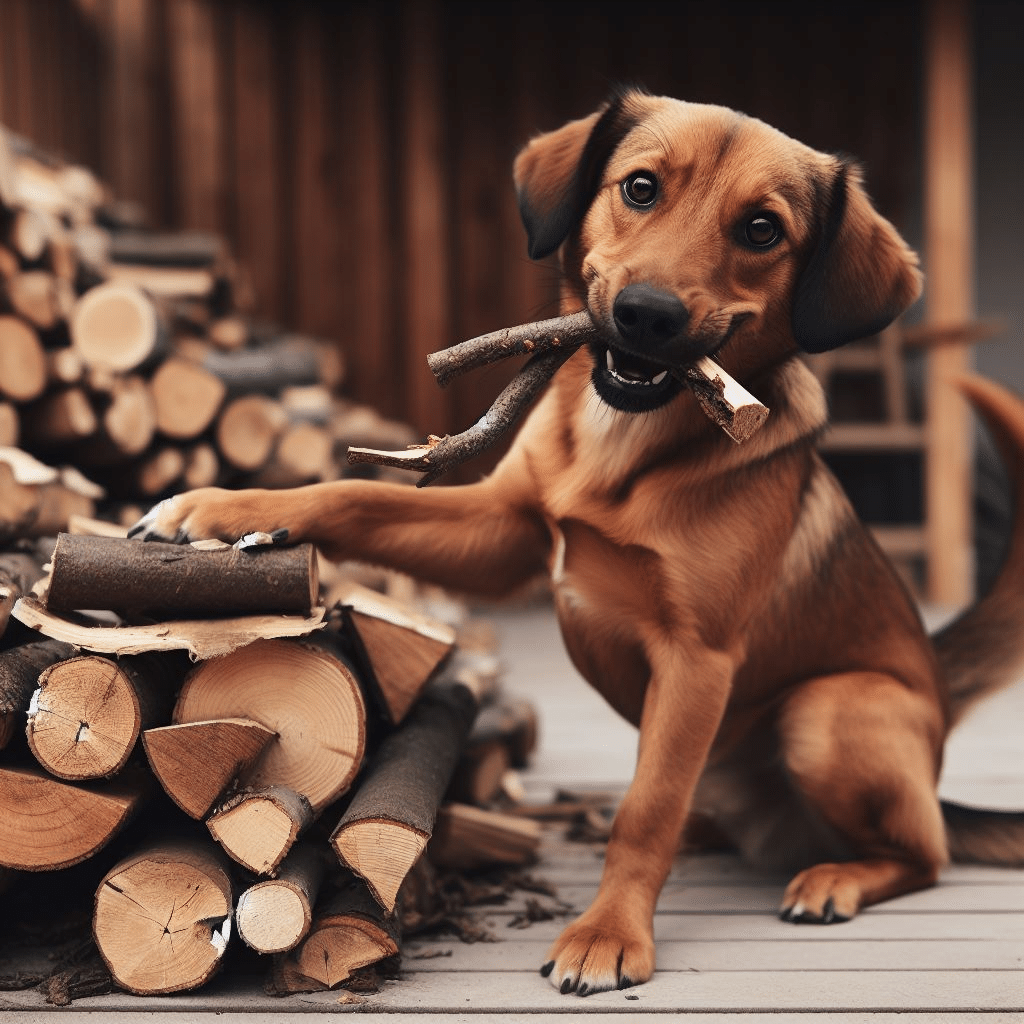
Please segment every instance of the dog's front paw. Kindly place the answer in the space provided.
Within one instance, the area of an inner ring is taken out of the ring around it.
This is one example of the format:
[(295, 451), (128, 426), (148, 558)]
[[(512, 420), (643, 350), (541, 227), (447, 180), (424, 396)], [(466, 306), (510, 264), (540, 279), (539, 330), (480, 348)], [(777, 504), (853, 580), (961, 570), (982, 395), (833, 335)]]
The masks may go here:
[(794, 923), (830, 924), (848, 921), (857, 914), (861, 900), (861, 889), (854, 875), (842, 864), (819, 864), (800, 873), (791, 881), (785, 893), (779, 915), (782, 920)]
[(540, 970), (562, 994), (573, 992), (583, 996), (603, 991), (627, 988), (649, 980), (655, 968), (654, 942), (650, 930), (630, 925), (621, 913), (616, 915), (587, 912), (574, 924), (565, 929), (550, 951), (548, 960)]
[(216, 488), (203, 488), (173, 496), (158, 503), (128, 530), (128, 536), (148, 541), (163, 541), (173, 543), (185, 543), (198, 540), (215, 539), (233, 543), (246, 533), (261, 528), (259, 524), (252, 523), (246, 524), (242, 521), (244, 501), (237, 492)]

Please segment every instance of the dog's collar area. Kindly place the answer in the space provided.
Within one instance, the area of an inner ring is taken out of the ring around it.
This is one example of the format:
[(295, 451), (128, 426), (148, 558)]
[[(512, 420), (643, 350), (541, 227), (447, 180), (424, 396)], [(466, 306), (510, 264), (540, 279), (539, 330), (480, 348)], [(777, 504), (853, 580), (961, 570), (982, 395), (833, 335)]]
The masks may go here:
[(665, 404), (678, 394), (682, 386), (666, 367), (634, 355), (603, 345), (593, 345), (591, 349), (594, 359), (592, 382), (599, 397), (607, 404), (620, 411), (632, 413), (650, 412)]

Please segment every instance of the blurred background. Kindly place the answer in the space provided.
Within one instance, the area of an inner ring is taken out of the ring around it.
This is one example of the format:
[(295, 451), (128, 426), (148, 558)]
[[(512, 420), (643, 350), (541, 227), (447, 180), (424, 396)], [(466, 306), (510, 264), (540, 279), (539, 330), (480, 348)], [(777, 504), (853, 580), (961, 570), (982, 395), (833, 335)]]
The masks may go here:
[(850, 153), (862, 162), (875, 203), (921, 252), (930, 283), (926, 298), (874, 355), (819, 368), (840, 419), (868, 423), (868, 430), (834, 435), (830, 455), (855, 499), (916, 584), (946, 604), (962, 603), (995, 555), (978, 554), (978, 534), (1006, 517), (1005, 494), (948, 383), (950, 375), (969, 363), (1023, 391), (1020, 168), (1024, 165), (1024, 78), (1019, 71), (1024, 5), (993, 0), (932, 0), (838, 4), (714, 2), (665, 4), (342, 2), (238, 0), (0, 0), (0, 123), (46, 151), (91, 168), (121, 202), (136, 203), (154, 229), (203, 229), (224, 236), (249, 277), (253, 315), (338, 343), (345, 356), (345, 392), (426, 434), (462, 430), (480, 415), (513, 371), (498, 366), (441, 391), (425, 368), (425, 354), (481, 332), (555, 314), (558, 274), (553, 262), (529, 263), (509, 173), (515, 152), (532, 135), (594, 110), (615, 83), (637, 83), (656, 93), (737, 107), (820, 149)]

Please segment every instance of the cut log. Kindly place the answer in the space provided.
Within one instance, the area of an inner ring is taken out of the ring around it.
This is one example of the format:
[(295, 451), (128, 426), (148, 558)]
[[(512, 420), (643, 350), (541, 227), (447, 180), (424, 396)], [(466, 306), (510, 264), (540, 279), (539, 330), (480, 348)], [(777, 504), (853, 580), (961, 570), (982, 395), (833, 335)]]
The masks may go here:
[(308, 614), (319, 598), (315, 549), (309, 544), (292, 547), (267, 547), (244, 552), (227, 546), (218, 550), (201, 550), (193, 546), (60, 534), (53, 555), (47, 607), (55, 611), (78, 609), (123, 609), (133, 613), (162, 614), (169, 617), (279, 612)]
[(484, 805), (492, 801), (501, 793), (505, 776), (511, 767), (510, 751), (499, 738), (484, 742), (471, 742), (465, 750), (456, 767), (447, 796), (451, 800), (476, 806)]
[(372, 674), (369, 681), (378, 703), (394, 725), (401, 722), (434, 671), (452, 650), (456, 634), (453, 628), (418, 612), (409, 606), (353, 582), (333, 589), (330, 595), (342, 608), (347, 626), (360, 645)]
[(226, 395), (226, 388), (220, 380), (201, 366), (189, 360), (173, 357), (164, 361), (153, 376), (150, 385), (156, 416), (156, 425), (164, 435), (179, 440), (193, 439), (204, 432), (214, 420)]
[(433, 685), (425, 691), (401, 724), (378, 746), (351, 802), (331, 836), (331, 844), (342, 863), (366, 881), (373, 896), (388, 913), (394, 910), (399, 887), (431, 837), (438, 808), (477, 710), (477, 697), (462, 685)]
[(185, 468), (185, 457), (177, 446), (164, 446), (143, 459), (138, 465), (135, 472), (136, 488), (137, 492), (147, 498), (152, 499), (169, 491), (183, 475)]
[(124, 772), (117, 779), (87, 786), (57, 780), (36, 766), (28, 767), (0, 766), (0, 814), (4, 823), (0, 833), (0, 865), (30, 871), (58, 870), (79, 863), (99, 851), (121, 830), (140, 807), (151, 789), (151, 780), (145, 772)]
[(8, 226), (7, 239), (12, 249), (20, 255), (26, 262), (34, 263), (40, 260), (46, 252), (51, 233), (51, 221), (35, 209), (25, 207), (16, 211)]
[(331, 387), (332, 370), (330, 350), (332, 346), (296, 336), (286, 336), (279, 339), (229, 352), (213, 350), (204, 358), (204, 367), (219, 378), (233, 395), (245, 395), (255, 393), (274, 396), (287, 386), (324, 383)]
[[(5, 633), (15, 602), (31, 590), (32, 585), (43, 576), (42, 566), (37, 558), (27, 554), (15, 552), (0, 553), (0, 637)], [(0, 710), (3, 706), (3, 692), (0, 686)]]
[(117, 983), (134, 994), (147, 995), (192, 989), (206, 982), (220, 966), (229, 942), (234, 894), (230, 873), (223, 857), (215, 848), (180, 842), (155, 846), (121, 862), (105, 876), (96, 893), (93, 931), (97, 946)]
[(215, 433), (218, 448), (226, 461), (236, 468), (245, 471), (256, 471), (268, 462), (277, 444), (279, 438), (287, 426), (287, 415), (280, 403), (264, 395), (250, 394), (233, 400), (224, 407), (217, 422)]
[(299, 641), (271, 640), (251, 644), (227, 656), (202, 663), (191, 672), (182, 689), (173, 717), (176, 724), (239, 716), (258, 721), (278, 734), (257, 763), (242, 775), (241, 783), (252, 790), (284, 785), (307, 798), (316, 813), (347, 790), (360, 767), (366, 742), (366, 711), (356, 674), (327, 638), (310, 638)]
[(168, 795), (181, 809), (195, 819), (203, 818), (239, 775), (254, 763), (276, 734), (270, 729), (250, 719), (230, 718), (201, 722), (187, 723), (148, 729), (143, 734), (143, 745), (154, 773)]
[(224, 351), (232, 351), (244, 348), (249, 340), (249, 329), (245, 319), (238, 316), (228, 316), (215, 320), (209, 324), (207, 335), (210, 341), (218, 348)]
[(247, 790), (233, 795), (207, 819), (207, 826), (212, 836), (232, 859), (256, 875), (273, 874), (288, 854), (298, 837), (315, 819), (313, 808), (304, 796), (287, 787), (275, 785), (261, 790)]
[(111, 262), (105, 270), (110, 282), (119, 286), (142, 290), (158, 299), (165, 300), (194, 299), (209, 300), (217, 284), (217, 278), (209, 270), (202, 268), (191, 268), (163, 267)]
[(7, 746), (18, 729), (24, 730), (31, 697), (37, 686), (39, 675), (52, 664), (71, 657), (75, 654), (75, 648), (63, 642), (48, 639), (29, 643), (0, 652), (0, 750)]
[(216, 265), (225, 255), (225, 244), (222, 236), (213, 233), (194, 231), (171, 232), (127, 231), (112, 231), (110, 241), (110, 257), (114, 262), (159, 267), (201, 268)]
[(46, 356), (48, 381), (51, 385), (66, 386), (77, 384), (82, 381), (84, 374), (84, 365), (78, 352), (70, 347), (63, 347), (47, 351)]
[(85, 655), (58, 662), (42, 672), (28, 712), (27, 734), (30, 748), (42, 767), (58, 778), (74, 781), (111, 777), (121, 770), (132, 753), (141, 730), (169, 720), (177, 688), (186, 667), (170, 655), (127, 656), (116, 661), (97, 655)]
[(191, 490), (214, 485), (218, 480), (220, 473), (220, 461), (213, 446), (203, 441), (188, 448), (184, 451), (185, 466), (182, 475), (182, 482), (187, 490)]
[(467, 752), (478, 744), (500, 742), (508, 748), (511, 767), (526, 768), (530, 755), (536, 750), (538, 739), (538, 721), (535, 707), (529, 701), (502, 694), (482, 708), (476, 720), (467, 745)]
[(16, 254), (5, 245), (0, 244), (0, 279), (7, 279), (12, 277), (20, 271), (20, 262)]
[(22, 421), (24, 436), (34, 447), (48, 449), (60, 448), (92, 437), (99, 425), (99, 420), (85, 391), (79, 387), (69, 387), (60, 390), (52, 391), (24, 411)]
[(40, 462), (27, 453), (17, 448), (0, 448), (0, 541), (13, 540), (54, 535), (66, 527), (69, 517), (74, 514), (92, 516), (95, 510), (94, 502), (105, 493), (75, 470), (68, 468), (57, 470)]
[(69, 316), (74, 305), (74, 293), (69, 283), (58, 278), (47, 270), (27, 270), (7, 279), (5, 285), (8, 303), (13, 311), (38, 329), (46, 331), (55, 327)]
[(0, 401), (0, 447), (13, 447), (19, 443), (20, 433), (20, 420), (18, 412), (14, 406), (8, 402)]
[(527, 818), (509, 815), (453, 802), (441, 808), (428, 849), (430, 860), (440, 867), (461, 871), (496, 865), (521, 865), (535, 861), (540, 842), (541, 827), (539, 822)]
[(148, 447), (157, 427), (157, 412), (148, 386), (140, 376), (128, 375), (116, 378), (110, 393), (110, 403), (102, 415), (103, 441), (111, 450), (115, 459), (120, 461), (140, 454)]
[(317, 609), (309, 616), (259, 615), (220, 619), (179, 620), (151, 625), (110, 627), (84, 624), (50, 612), (35, 599), (25, 597), (16, 602), (12, 617), (45, 635), (99, 653), (133, 654), (154, 651), (185, 650), (196, 660), (218, 658), (258, 640), (305, 636), (323, 627), (324, 609)]
[(46, 356), (36, 331), (21, 318), (9, 315), (0, 315), (0, 393), (16, 402), (27, 402), (43, 394), (47, 381), (47, 369)]
[(272, 459), (247, 485), (268, 488), (283, 488), (332, 479), (337, 475), (337, 466), (333, 456), (334, 444), (329, 432), (324, 428), (310, 423), (301, 422), (288, 425), (279, 437)]
[[(333, 988), (347, 979), (357, 970), (399, 953), (399, 924), (393, 915), (385, 915), (359, 879), (352, 879), (317, 908), (310, 932), (300, 946), (276, 962), (274, 972), (275, 989), (282, 992), (308, 991), (310, 987)], [(306, 979), (316, 984), (309, 987)]]
[(109, 282), (97, 286), (84, 293), (74, 306), (69, 325), (73, 345), (87, 365), (118, 371), (130, 371), (150, 362), (161, 352), (166, 342), (166, 336), (154, 305), (144, 292), (132, 285)]
[(307, 934), (312, 923), (313, 909), (327, 870), (326, 858), (320, 848), (298, 842), (281, 865), (276, 878), (258, 882), (241, 893), (236, 908), (236, 923), (239, 935), (246, 944), (261, 953), (282, 953), (293, 949)]

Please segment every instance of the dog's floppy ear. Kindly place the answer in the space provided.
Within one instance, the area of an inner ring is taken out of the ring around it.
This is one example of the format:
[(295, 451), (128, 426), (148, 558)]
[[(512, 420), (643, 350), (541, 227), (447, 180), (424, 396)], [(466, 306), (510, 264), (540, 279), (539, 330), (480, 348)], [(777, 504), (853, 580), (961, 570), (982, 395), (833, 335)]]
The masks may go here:
[(817, 243), (797, 283), (792, 318), (793, 335), (800, 349), (815, 354), (879, 332), (917, 299), (923, 285), (917, 257), (891, 224), (875, 210), (863, 188), (858, 167), (842, 159), (837, 162)]
[(616, 146), (637, 122), (637, 116), (629, 110), (629, 101), (634, 91), (618, 93), (595, 113), (532, 139), (516, 158), (513, 171), (521, 216), (527, 231), (530, 258), (540, 259), (556, 250), (584, 216), (598, 189), (606, 165)]

